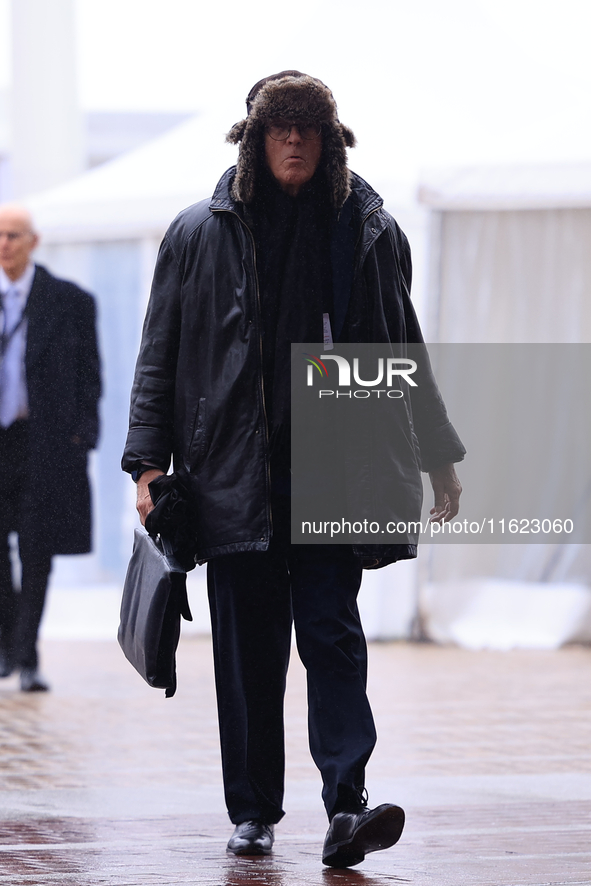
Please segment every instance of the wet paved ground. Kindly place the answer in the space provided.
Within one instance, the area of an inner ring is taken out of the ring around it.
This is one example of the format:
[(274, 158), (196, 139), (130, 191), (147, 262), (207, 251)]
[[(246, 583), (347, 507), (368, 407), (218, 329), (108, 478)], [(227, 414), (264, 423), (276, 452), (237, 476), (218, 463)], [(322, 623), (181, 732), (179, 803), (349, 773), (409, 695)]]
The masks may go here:
[(388, 644), (371, 646), (370, 690), (381, 738), (367, 774), (371, 805), (390, 800), (406, 807), (408, 825), (398, 846), (370, 856), (354, 870), (334, 871), (321, 867), (320, 853), (326, 825), (319, 798), (319, 779), (306, 751), (305, 682), (298, 662), (292, 666), (287, 706), (288, 754), (286, 816), (277, 828), (276, 852), (271, 859), (238, 859), (226, 856), (225, 845), (231, 830), (223, 808), (214, 702), (210, 643), (205, 639), (189, 639), (179, 649), (179, 692), (171, 701), (144, 685), (124, 660), (115, 642), (48, 642), (44, 646), (44, 669), (53, 686), (52, 694), (27, 696), (17, 692), (14, 678), (0, 681), (0, 884), (54, 886), (206, 884), (212, 886), (376, 886), (406, 882), (418, 886), (551, 886), (591, 883), (591, 649), (574, 647), (557, 652), (475, 653), (424, 645)]

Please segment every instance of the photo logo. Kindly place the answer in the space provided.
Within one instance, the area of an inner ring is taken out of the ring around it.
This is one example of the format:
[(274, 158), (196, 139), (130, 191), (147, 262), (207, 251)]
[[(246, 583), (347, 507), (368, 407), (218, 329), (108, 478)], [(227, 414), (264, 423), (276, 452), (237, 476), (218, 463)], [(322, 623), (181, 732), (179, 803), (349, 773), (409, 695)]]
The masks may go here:
[[(314, 368), (318, 371), (322, 380), (328, 379), (329, 373), (324, 361), (334, 361), (338, 366), (338, 388), (351, 388), (352, 381), (362, 389), (352, 393), (357, 399), (369, 397), (373, 393), (379, 397), (382, 393), (391, 399), (398, 399), (404, 396), (402, 391), (397, 388), (393, 388), (394, 382), (399, 383), (402, 378), (410, 387), (417, 387), (417, 383), (411, 376), (417, 369), (417, 362), (409, 358), (383, 357), (377, 358), (377, 366), (373, 370), (373, 378), (361, 378), (360, 361), (358, 357), (353, 358), (352, 365), (348, 359), (340, 355), (333, 354), (316, 356), (305, 352), (304, 356), (307, 364), (307, 387), (313, 387), (315, 375)], [(319, 390), (319, 397), (332, 396), (352, 396), (351, 391), (347, 392), (331, 390)], [(385, 388), (377, 388), (382, 384), (386, 384)]]
[(328, 371), (325, 365), (320, 358), (314, 355), (305, 353), (304, 355), (308, 364), (307, 371), (307, 381), (308, 387), (312, 385), (313, 370), (315, 367), (323, 378), (328, 376)]
[[(359, 358), (353, 358), (353, 378), (355, 383), (364, 387), (373, 387), (381, 384), (385, 380), (387, 386), (392, 387), (394, 378), (402, 377), (411, 387), (416, 387), (417, 383), (410, 377), (417, 369), (416, 361), (406, 358), (399, 358), (389, 357), (385, 359), (380, 357), (377, 361), (377, 376), (372, 379), (364, 379), (360, 378)], [(304, 354), (308, 364), (307, 377), (307, 385), (312, 387), (314, 375), (313, 371), (315, 367), (322, 377), (328, 377), (328, 371), (324, 362), (330, 360), (336, 362), (338, 367), (338, 385), (344, 387), (351, 387), (351, 366), (349, 360), (342, 356), (336, 355), (322, 355), (318, 357), (311, 354)]]

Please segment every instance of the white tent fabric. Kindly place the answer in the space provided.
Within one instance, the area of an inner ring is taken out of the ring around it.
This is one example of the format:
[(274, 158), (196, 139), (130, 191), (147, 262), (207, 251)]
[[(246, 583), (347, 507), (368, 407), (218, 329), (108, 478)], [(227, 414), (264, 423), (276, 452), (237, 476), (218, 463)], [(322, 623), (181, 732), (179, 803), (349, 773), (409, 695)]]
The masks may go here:
[(429, 288), (430, 318), (429, 331), (431, 340), (450, 342), (591, 342), (591, 252), (588, 247), (591, 234), (591, 164), (566, 165), (500, 167), (448, 170), (426, 174), (419, 188), (419, 199), (432, 210), (431, 277)]
[(185, 207), (211, 194), (222, 171), (235, 163), (236, 147), (224, 143), (227, 122), (212, 115), (194, 117), (154, 140), (82, 175), (63, 185), (29, 198), (26, 202), (46, 240), (51, 242), (132, 239), (161, 235), (175, 215)]
[(455, 210), (438, 212), (439, 264), (431, 304), (435, 310), (430, 327), (433, 339), (448, 342), (521, 342), (544, 343), (591, 342), (591, 207), (527, 210)]
[[(432, 341), (458, 343), (591, 343), (591, 163), (565, 166), (458, 169), (426, 174), (419, 189), (420, 200), (432, 210), (431, 228), (428, 338)], [(551, 645), (588, 637), (591, 626), (591, 545), (460, 545), (431, 549), (427, 581), (423, 587), (422, 622), (428, 634), (441, 640), (501, 648), (511, 645)], [(565, 454), (558, 432), (553, 459), (564, 460)], [(548, 424), (557, 431), (560, 422), (549, 404)], [(550, 494), (542, 475), (540, 491)], [(561, 390), (560, 398), (569, 398), (569, 390)], [(551, 511), (552, 502), (547, 495), (545, 503)]]
[(543, 165), (509, 165), (493, 167), (473, 167), (433, 170), (424, 172), (418, 191), (419, 201), (433, 208), (443, 211), (541, 209), (591, 207), (591, 163)]

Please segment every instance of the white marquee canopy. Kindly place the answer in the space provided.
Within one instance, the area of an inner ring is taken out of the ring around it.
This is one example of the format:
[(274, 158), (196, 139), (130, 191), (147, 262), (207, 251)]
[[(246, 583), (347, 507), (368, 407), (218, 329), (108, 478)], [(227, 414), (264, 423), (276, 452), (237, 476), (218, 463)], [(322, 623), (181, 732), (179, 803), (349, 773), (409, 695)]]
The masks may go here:
[(235, 162), (236, 148), (224, 143), (228, 123), (209, 115), (191, 118), (158, 138), (111, 161), (78, 176), (65, 184), (26, 199), (46, 242), (134, 239), (161, 235), (175, 215), (186, 206), (210, 195), (221, 173)]

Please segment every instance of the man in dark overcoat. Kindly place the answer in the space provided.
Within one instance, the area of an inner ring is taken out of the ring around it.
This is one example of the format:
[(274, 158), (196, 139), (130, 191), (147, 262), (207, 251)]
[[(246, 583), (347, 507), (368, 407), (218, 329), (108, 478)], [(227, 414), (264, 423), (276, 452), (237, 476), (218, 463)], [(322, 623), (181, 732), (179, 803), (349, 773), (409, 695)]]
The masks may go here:
[[(143, 523), (154, 505), (152, 499), (173, 456), (176, 478), (189, 492), (194, 520), (194, 555), (207, 563), (225, 796), (230, 819), (236, 826), (227, 846), (229, 853), (252, 855), (272, 852), (275, 824), (283, 817), (284, 747), (283, 703), (293, 623), (299, 654), (307, 670), (310, 750), (323, 778), (323, 799), (330, 823), (323, 851), (323, 863), (336, 868), (358, 864), (369, 852), (395, 845), (405, 824), (402, 808), (388, 802), (368, 809), (364, 773), (377, 737), (366, 689), (367, 649), (356, 601), (363, 569), (417, 556), (413, 536), (370, 552), (347, 545), (302, 545), (290, 543), (291, 450), (290, 343), (422, 342), (421, 333), (410, 300), (411, 266), (408, 242), (372, 187), (348, 169), (346, 148), (355, 145), (354, 134), (339, 121), (333, 95), (324, 83), (295, 71), (285, 71), (256, 83), (247, 99), (247, 117), (232, 128), (227, 140), (240, 144), (238, 163), (223, 175), (212, 197), (183, 211), (168, 229), (159, 253), (132, 394), (130, 428), (122, 465), (138, 483), (138, 510)], [(449, 421), (436, 385), (426, 386), (413, 417), (405, 415), (405, 448), (394, 453), (392, 476), (405, 478), (393, 491), (399, 499), (420, 483), (420, 467), (429, 472), (435, 493), (434, 520), (451, 520), (458, 511), (461, 488), (453, 466), (464, 457), (464, 448)]]
[[(28, 211), (16, 205), (0, 206), (0, 291), (2, 298), (0, 320), (0, 464), (2, 491), (0, 502), (0, 676), (5, 677), (18, 669), (22, 691), (43, 691), (49, 688), (39, 673), (37, 641), (53, 554), (82, 554), (91, 550), (90, 488), (87, 473), (88, 452), (96, 445), (98, 433), (98, 401), (100, 394), (100, 370), (96, 331), (94, 298), (74, 284), (54, 277), (44, 268), (31, 262), (31, 254), (39, 241)], [(21, 571), (20, 588), (15, 587), (8, 541), (11, 532), (17, 532)]]

